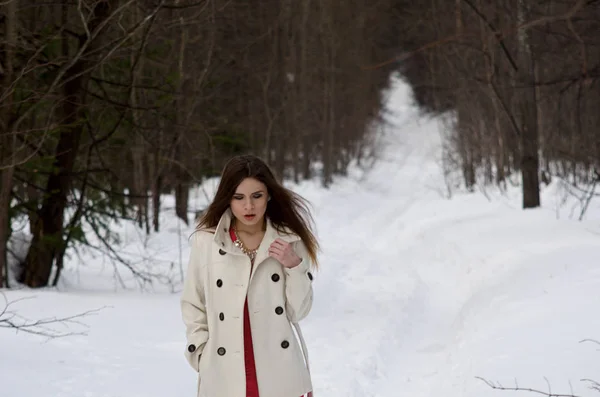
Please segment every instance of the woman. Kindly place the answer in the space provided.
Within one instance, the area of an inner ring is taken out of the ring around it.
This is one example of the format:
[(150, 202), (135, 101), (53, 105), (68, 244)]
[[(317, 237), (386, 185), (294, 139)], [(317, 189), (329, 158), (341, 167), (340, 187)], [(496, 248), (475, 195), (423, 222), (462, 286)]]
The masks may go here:
[[(257, 157), (247, 155), (233, 158), (225, 167), (214, 199), (201, 218), (197, 229), (192, 236), (191, 251), (181, 302), (181, 309), (187, 337), (186, 358), (194, 370), (198, 372), (198, 397), (297, 397), (312, 393), (312, 383), (309, 371), (306, 347), (297, 323), (308, 315), (312, 305), (313, 297), (311, 268), (317, 266), (316, 255), (318, 244), (307, 223), (310, 215), (301, 197), (280, 185), (267, 165)], [(296, 328), (301, 343), (295, 337), (292, 325)]]

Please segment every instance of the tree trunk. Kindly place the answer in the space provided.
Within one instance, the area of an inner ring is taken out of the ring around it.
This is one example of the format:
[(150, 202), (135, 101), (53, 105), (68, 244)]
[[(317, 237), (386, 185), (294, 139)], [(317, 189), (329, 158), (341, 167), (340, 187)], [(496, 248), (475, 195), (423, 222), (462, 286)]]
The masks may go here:
[[(136, 68), (132, 69), (132, 86), (130, 93), (131, 114), (134, 125), (134, 132), (135, 136), (131, 150), (133, 169), (132, 192), (134, 196), (133, 201), (136, 213), (135, 217), (139, 227), (142, 228), (145, 224), (148, 229), (148, 202), (146, 184), (144, 160), (144, 153), (146, 149), (146, 144), (139, 128), (141, 120), (138, 108), (138, 94), (137, 85), (138, 83), (137, 74), (139, 70), (143, 70), (143, 58), (140, 52), (140, 59), (136, 59), (134, 47), (130, 55), (130, 59), (132, 66), (137, 60)], [(137, 7), (134, 7), (132, 25), (138, 24), (139, 20)]]
[(185, 222), (186, 225), (189, 225), (188, 211), (189, 195), (189, 185), (180, 180), (177, 184), (175, 189), (176, 211), (176, 215)]
[[(519, 43), (520, 67), (518, 73), (518, 80), (522, 87), (521, 101), (521, 126), (522, 126), (520, 138), (521, 152), (521, 167), (523, 188), (523, 208), (534, 208), (540, 206), (539, 174), (539, 157), (538, 153), (539, 145), (536, 88), (534, 82), (534, 76), (535, 64), (531, 49), (531, 33), (522, 30), (519, 35)], [(525, 0), (520, 0), (519, 3), (520, 22), (528, 19), (529, 10)]]
[[(162, 170), (160, 157), (161, 153), (160, 150), (163, 145), (161, 143), (155, 150), (154, 155), (154, 159), (153, 164), (154, 170), (151, 181), (152, 181), (152, 198), (153, 220), (153, 227), (155, 232), (159, 232), (160, 224), (160, 195), (162, 188), (163, 174)], [(163, 129), (161, 125), (161, 137), (160, 142), (163, 142), (162, 136), (163, 134)]]
[[(53, 167), (59, 171), (51, 174), (48, 179), (46, 190), (47, 194), (43, 201), (42, 207), (33, 231), (33, 240), (26, 259), (26, 269), (20, 281), (33, 288), (46, 286), (49, 278), (56, 255), (61, 249), (63, 229), (64, 213), (67, 202), (67, 196), (71, 187), (71, 174), (73, 170), (81, 137), (83, 133), (83, 126), (81, 122), (83, 115), (82, 105), (84, 97), (81, 87), (83, 82), (81, 77), (76, 77), (65, 85), (65, 100), (63, 108), (66, 122), (69, 126), (62, 131), (56, 149), (56, 155)], [(83, 64), (77, 63), (72, 70), (73, 75), (83, 72)], [(65, 75), (70, 76), (71, 72)]]
[[(500, 116), (501, 112), (498, 112), (495, 118), (497, 133), (497, 143), (495, 155), (496, 177), (496, 183), (501, 186), (505, 181), (505, 170), (504, 159), (505, 155), (504, 140), (503, 138), (504, 134), (504, 130), (501, 121)], [(494, 99), (495, 103), (497, 101)]]
[[(181, 151), (182, 141), (181, 137), (187, 131), (188, 117), (183, 116), (188, 112), (188, 108), (184, 99), (188, 97), (186, 90), (184, 90), (184, 84), (187, 80), (184, 67), (186, 45), (188, 41), (187, 38), (184, 17), (179, 18), (181, 31), (180, 35), (178, 69), (179, 83), (178, 92), (178, 96), (175, 107), (176, 111), (176, 123), (179, 127), (179, 136), (175, 137), (175, 144), (174, 151), (175, 157), (178, 161), (183, 162), (183, 157)], [(189, 195), (189, 186), (188, 182), (189, 178), (182, 164), (178, 163), (173, 167), (177, 170), (173, 173), (176, 175), (175, 188), (175, 208), (176, 216), (184, 221), (186, 225), (189, 225), (188, 211)], [(178, 0), (175, 4), (179, 4)]]
[[(277, 138), (273, 149), (275, 150), (274, 157), (274, 162), (270, 164), (273, 166), (276, 176), (281, 181), (283, 181), (285, 172), (285, 166), (286, 146), (288, 145), (287, 138), (289, 133), (288, 126), (286, 96), (286, 88), (282, 88), (278, 93), (277, 102), (274, 102), (277, 115), (281, 114), (276, 124), (276, 134)], [(285, 55), (286, 33), (283, 29), (283, 27), (279, 27), (276, 31), (275, 36), (275, 64), (274, 71), (276, 86), (285, 87)], [(285, 8), (285, 3), (281, 6)]]
[[(62, 107), (64, 118), (64, 127), (60, 133), (53, 165), (54, 172), (49, 176), (46, 187), (46, 193), (34, 227), (32, 231), (33, 237), (25, 262), (25, 268), (20, 278), (21, 282), (32, 288), (47, 286), (57, 254), (61, 251), (63, 242), (63, 233), (64, 211), (67, 204), (67, 197), (71, 188), (73, 171), (85, 123), (85, 90), (90, 72), (85, 72), (92, 64), (86, 55), (95, 51), (95, 45), (90, 45), (85, 52), (64, 75), (64, 99)], [(89, 26), (91, 32), (95, 32), (98, 27), (110, 14), (110, 4), (106, 1), (99, 1), (95, 6)], [(69, 55), (67, 37), (63, 41), (63, 55)], [(63, 5), (65, 24), (67, 16), (67, 5)], [(80, 47), (84, 45), (86, 40), (85, 36), (81, 36)]]
[[(16, 144), (16, 135), (11, 133), (10, 123), (13, 93), (6, 96), (0, 111), (0, 203), (0, 288), (8, 286), (8, 269), (7, 246), (12, 228), (11, 224), (10, 209), (11, 194), (13, 185), (14, 159)], [(8, 90), (12, 82), (14, 73), (14, 48), (16, 36), (16, 22), (17, 0), (7, 2), (3, 7), (5, 16), (5, 47), (4, 74), (2, 80), (2, 87)]]
[(302, 144), (302, 152), (300, 168), (304, 179), (310, 179), (312, 176), (310, 170), (310, 156), (312, 148), (310, 137), (306, 124), (306, 118), (308, 114), (309, 106), (309, 97), (308, 93), (309, 89), (308, 61), (309, 45), (308, 39), (309, 33), (308, 24), (311, 7), (311, 0), (302, 0), (301, 36), (300, 51), (300, 75), (296, 84), (300, 84), (300, 94), (301, 108), (300, 113), (302, 116), (301, 136), (298, 137)]
[[(185, 222), (186, 225), (189, 225), (188, 211), (189, 201), (189, 191), (190, 187), (189, 182), (189, 177), (181, 165), (177, 164), (175, 173), (176, 177), (175, 190), (175, 208), (176, 216)], [(175, 148), (175, 159), (182, 159), (181, 150), (181, 140), (177, 140)]]
[[(9, 286), (8, 278), (9, 274), (8, 269), (7, 246), (8, 240), (11, 234), (11, 218), (9, 213), (12, 185), (12, 178), (14, 171), (14, 167), (10, 166), (0, 172), (0, 288)], [(0, 141), (4, 146), (7, 136), (4, 136)]]
[[(462, 153), (461, 156), (463, 160), (462, 167), (463, 177), (465, 181), (465, 186), (470, 192), (474, 191), (476, 181), (476, 177), (473, 150), (472, 146), (474, 133), (468, 126), (463, 125), (462, 128), (459, 124), (459, 128), (465, 129), (459, 133), (459, 146)], [(463, 104), (459, 104), (459, 109), (458, 113), (460, 114), (463, 108)], [(466, 125), (466, 122), (462, 123)]]
[(335, 84), (335, 48), (333, 25), (333, 12), (331, 2), (328, 9), (323, 10), (326, 28), (328, 33), (329, 39), (325, 45), (324, 62), (324, 69), (329, 72), (325, 81), (324, 88), (325, 114), (324, 118), (325, 122), (324, 125), (325, 133), (323, 145), (323, 176), (322, 183), (324, 187), (329, 187), (333, 180), (333, 172), (335, 159), (333, 152), (335, 121)]

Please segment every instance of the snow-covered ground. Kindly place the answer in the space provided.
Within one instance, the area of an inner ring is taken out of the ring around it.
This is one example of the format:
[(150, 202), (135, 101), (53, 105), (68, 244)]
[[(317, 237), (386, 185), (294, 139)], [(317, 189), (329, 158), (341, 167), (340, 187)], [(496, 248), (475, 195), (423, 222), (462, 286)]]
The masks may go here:
[[(565, 201), (558, 183), (544, 188), (541, 209), (522, 211), (518, 187), (503, 194), (491, 188), (484, 194), (455, 193), (449, 201), (440, 166), (440, 123), (420, 118), (411, 104), (410, 90), (399, 80), (390, 94), (391, 125), (379, 142), (383, 149), (377, 163), (367, 171), (354, 168), (347, 179), (338, 179), (328, 191), (312, 181), (290, 186), (311, 201), (322, 246), (321, 269), (315, 277), (315, 302), (312, 313), (302, 324), (310, 355), (316, 397), (383, 396), (423, 396), (474, 397), (499, 396), (513, 392), (494, 390), (483, 381), (580, 396), (598, 395), (583, 378), (600, 381), (600, 346), (591, 340), (600, 340), (600, 200), (593, 202), (582, 222), (577, 220), (576, 200)], [(0, 396), (5, 397), (182, 397), (195, 395), (196, 376), (183, 357), (185, 338), (179, 310), (179, 294), (182, 271), (187, 261), (189, 228), (179, 223), (169, 208), (163, 212), (163, 231), (147, 238), (130, 225), (115, 226), (125, 244), (118, 252), (152, 272), (161, 272), (168, 275), (159, 286), (140, 289), (125, 269), (115, 278), (113, 264), (84, 252), (70, 259), (58, 289), (4, 291), (7, 299), (14, 302), (10, 309), (31, 320), (74, 315), (89, 310), (98, 310), (66, 326), (53, 326), (54, 331), (87, 333), (48, 340), (37, 336), (0, 328)], [(215, 188), (214, 180), (191, 194), (198, 209)], [(164, 207), (173, 207), (172, 199), (165, 198)], [(133, 288), (123, 291), (122, 284)]]

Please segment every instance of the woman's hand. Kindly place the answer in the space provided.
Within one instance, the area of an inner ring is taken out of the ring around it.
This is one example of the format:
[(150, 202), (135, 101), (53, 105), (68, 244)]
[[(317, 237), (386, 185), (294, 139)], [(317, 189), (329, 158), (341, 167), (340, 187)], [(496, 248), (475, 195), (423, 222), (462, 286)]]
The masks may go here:
[(284, 267), (289, 268), (293, 268), (301, 263), (301, 259), (295, 252), (290, 244), (278, 238), (273, 242), (269, 248), (268, 252), (270, 256), (278, 260)]

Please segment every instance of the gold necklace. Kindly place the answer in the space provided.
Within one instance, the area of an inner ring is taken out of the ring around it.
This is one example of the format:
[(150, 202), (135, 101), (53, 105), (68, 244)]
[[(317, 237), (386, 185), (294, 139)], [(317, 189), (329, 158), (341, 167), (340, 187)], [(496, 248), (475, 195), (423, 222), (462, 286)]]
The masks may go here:
[(241, 240), (238, 235), (235, 229), (233, 229), (234, 234), (236, 239), (235, 238), (234, 245), (237, 247), (245, 254), (250, 257), (251, 261), (254, 261), (255, 258), (257, 253), (257, 249), (253, 249), (253, 250), (247, 248)]

